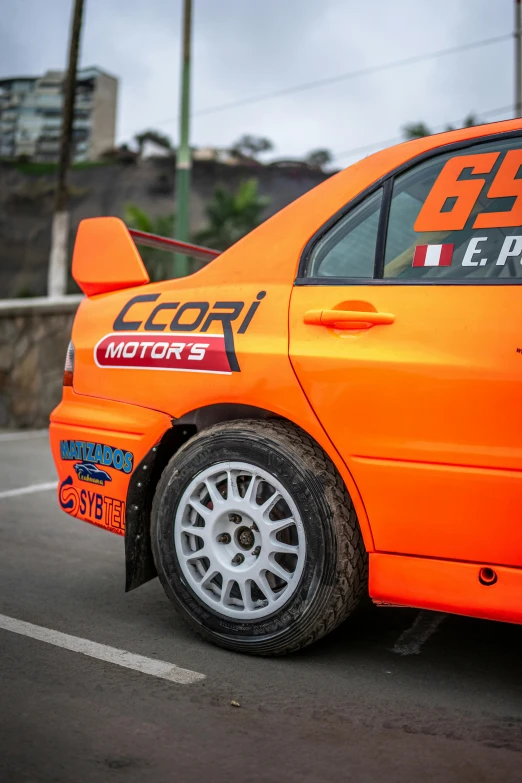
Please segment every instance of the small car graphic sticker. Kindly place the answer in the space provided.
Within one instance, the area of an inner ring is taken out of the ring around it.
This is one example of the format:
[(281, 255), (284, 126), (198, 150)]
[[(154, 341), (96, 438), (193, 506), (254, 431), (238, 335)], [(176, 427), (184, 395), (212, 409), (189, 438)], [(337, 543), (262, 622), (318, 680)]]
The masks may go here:
[(103, 486), (108, 482), (112, 481), (111, 477), (108, 473), (92, 463), (81, 462), (73, 465), (75, 471), (79, 480)]

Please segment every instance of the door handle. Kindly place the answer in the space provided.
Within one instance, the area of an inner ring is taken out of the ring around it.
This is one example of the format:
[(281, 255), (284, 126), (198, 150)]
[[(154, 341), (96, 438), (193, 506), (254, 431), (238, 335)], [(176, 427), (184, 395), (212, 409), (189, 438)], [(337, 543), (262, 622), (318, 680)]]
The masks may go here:
[(304, 323), (314, 325), (320, 325), (345, 330), (368, 329), (375, 325), (387, 325), (395, 323), (395, 316), (390, 313), (384, 313), (372, 311), (328, 310), (310, 310), (305, 313), (304, 318)]

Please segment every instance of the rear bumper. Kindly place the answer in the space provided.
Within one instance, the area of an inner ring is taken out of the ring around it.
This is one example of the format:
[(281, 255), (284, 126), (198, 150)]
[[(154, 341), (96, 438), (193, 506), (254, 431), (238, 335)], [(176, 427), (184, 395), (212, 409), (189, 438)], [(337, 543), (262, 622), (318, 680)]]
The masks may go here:
[(127, 496), (130, 479), (143, 458), (171, 426), (171, 419), (167, 414), (128, 404), (75, 394), (72, 389), (64, 387), (62, 401), (51, 414), (50, 443), (59, 478), (58, 499), (61, 508), (70, 515), (121, 535), (125, 530)]

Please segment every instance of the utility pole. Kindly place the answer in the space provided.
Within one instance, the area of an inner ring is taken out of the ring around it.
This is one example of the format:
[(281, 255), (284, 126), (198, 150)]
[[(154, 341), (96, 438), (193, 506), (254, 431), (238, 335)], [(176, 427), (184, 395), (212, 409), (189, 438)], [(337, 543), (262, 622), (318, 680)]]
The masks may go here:
[(522, 117), (522, 12), (520, 4), (520, 0), (515, 0), (515, 117)]
[[(189, 138), (191, 41), (192, 0), (184, 0), (183, 13), (182, 64), (180, 110), (179, 143), (176, 155), (176, 199), (175, 238), (184, 241), (189, 241), (190, 219), (191, 154)], [(179, 277), (187, 275), (189, 271), (189, 260), (187, 256), (180, 254), (175, 254), (175, 274)]]
[(67, 177), (70, 161), (76, 87), (76, 76), (84, 0), (75, 0), (70, 33), (68, 60), (64, 91), (61, 136), (52, 231), (51, 249), (48, 273), (48, 297), (61, 296), (66, 294), (68, 261), (68, 243), (70, 216), (68, 208), (68, 198)]

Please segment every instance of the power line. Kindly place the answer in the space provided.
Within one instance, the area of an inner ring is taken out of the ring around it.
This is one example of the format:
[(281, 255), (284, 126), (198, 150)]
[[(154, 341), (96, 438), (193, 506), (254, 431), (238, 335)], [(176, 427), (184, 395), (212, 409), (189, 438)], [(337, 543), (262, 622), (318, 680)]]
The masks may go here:
[[(383, 140), (344, 151), (333, 156), (333, 161), (337, 160), (366, 152), (377, 151), (380, 149), (405, 141), (404, 135)], [(490, 110), (484, 112), (480, 112), (480, 117), (484, 117), (493, 116), (508, 111), (512, 111), (513, 107), (511, 103), (510, 105)], [(435, 126), (435, 132), (443, 131), (448, 124), (458, 124), (459, 120), (449, 123), (444, 123), (443, 125)]]
[[(203, 116), (264, 101), (294, 93), (325, 86), (334, 83), (377, 73), (381, 71), (411, 65), (433, 59), (498, 43), (512, 38), (512, 33), (507, 33), (502, 35), (452, 47), (409, 57), (340, 74), (262, 94), (243, 98), (238, 100), (201, 109), (191, 113), (193, 117)], [(178, 117), (171, 117), (151, 124), (155, 126), (160, 126), (172, 124), (178, 121)]]
[(303, 91), (350, 79), (372, 74), (389, 69), (414, 64), (419, 62), (468, 50), (482, 46), (491, 45), (512, 38), (512, 33), (501, 36), (429, 53), (418, 55), (387, 63), (368, 67), (339, 75), (318, 80), (256, 96), (239, 100), (227, 104), (223, 104), (196, 111), (194, 116), (201, 116), (220, 111), (262, 101), (296, 92)]

